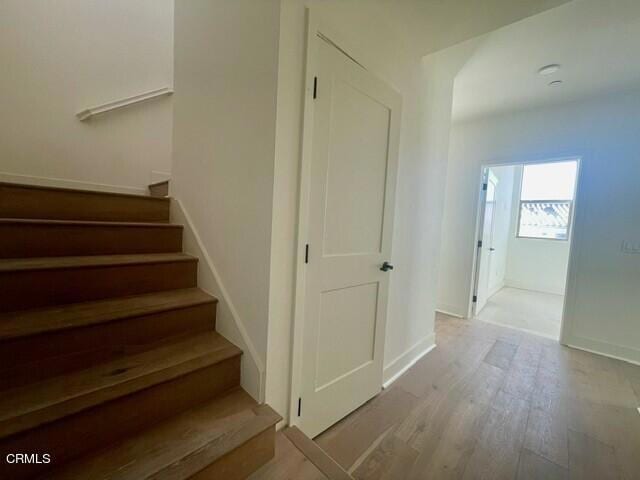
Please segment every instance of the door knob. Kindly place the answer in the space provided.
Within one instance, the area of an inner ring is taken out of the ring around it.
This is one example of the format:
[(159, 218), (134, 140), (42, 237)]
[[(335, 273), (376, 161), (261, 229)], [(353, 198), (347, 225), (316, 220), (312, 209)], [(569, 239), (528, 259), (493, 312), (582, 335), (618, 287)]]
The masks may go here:
[(495, 248), (491, 248), (488, 250), (492, 251), (495, 251)]
[(388, 262), (386, 260), (380, 268), (381, 271), (385, 272), (395, 269), (393, 268), (395, 267)]

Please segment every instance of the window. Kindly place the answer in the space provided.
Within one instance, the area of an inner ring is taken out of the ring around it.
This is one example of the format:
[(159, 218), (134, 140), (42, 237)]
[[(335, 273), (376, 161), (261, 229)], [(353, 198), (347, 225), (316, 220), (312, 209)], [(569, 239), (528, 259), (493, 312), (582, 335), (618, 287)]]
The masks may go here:
[(528, 165), (523, 167), (520, 197), (517, 237), (562, 240), (568, 240), (573, 206), (577, 164), (576, 160), (559, 162)]

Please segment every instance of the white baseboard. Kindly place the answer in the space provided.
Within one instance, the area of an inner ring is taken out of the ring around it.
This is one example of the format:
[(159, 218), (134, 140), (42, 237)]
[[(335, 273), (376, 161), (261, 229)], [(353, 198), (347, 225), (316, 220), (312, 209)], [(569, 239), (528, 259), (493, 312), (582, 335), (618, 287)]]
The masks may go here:
[(504, 287), (510, 288), (514, 288), (522, 290), (527, 290), (542, 293), (557, 295), (564, 295), (565, 293), (564, 289), (559, 289), (547, 288), (543, 286), (532, 284), (511, 279), (505, 279)]
[(498, 285), (498, 286), (491, 290), (490, 291), (488, 297), (490, 297), (494, 295), (501, 290), (506, 286), (504, 281)]
[(466, 318), (462, 315), (441, 309), (436, 309), (435, 311), (438, 313), (457, 318), (463, 319)]
[(475, 320), (505, 328), (518, 331), (537, 336), (550, 339), (555, 341), (559, 341), (558, 337), (552, 335), (546, 334), (532, 330), (515, 326), (487, 320), (479, 317), (475, 317)]
[(77, 189), (118, 193), (134, 194), (139, 195), (146, 195), (148, 192), (146, 188), (141, 188), (128, 186), (105, 184), (74, 180), (49, 177), (43, 177), (10, 173), (8, 172), (0, 172), (0, 181), (3, 182), (30, 185), (35, 185), (49, 187), (53, 187)]
[(564, 344), (570, 347), (622, 361), (636, 365), (640, 365), (640, 350), (590, 339), (585, 337), (569, 336)]
[(157, 171), (152, 171), (151, 174), (151, 179), (149, 183), (152, 184), (167, 181), (171, 179), (171, 173), (169, 172)]
[(244, 353), (241, 358), (241, 386), (260, 403), (265, 402), (265, 367), (259, 355), (243, 321), (234, 305), (228, 292), (204, 244), (190, 215), (178, 198), (173, 197), (171, 204), (171, 220), (184, 225), (183, 241), (184, 251), (199, 258), (198, 273), (198, 287), (218, 298), (216, 321), (216, 330), (236, 344)]
[(459, 306), (450, 304), (441, 303), (436, 306), (436, 312), (442, 313), (448, 315), (459, 318), (466, 318), (466, 307), (460, 308)]
[(420, 341), (403, 354), (397, 357), (386, 367), (384, 368), (383, 375), (383, 389), (387, 388), (404, 373), (425, 355), (436, 347), (435, 340), (435, 333), (432, 333)]

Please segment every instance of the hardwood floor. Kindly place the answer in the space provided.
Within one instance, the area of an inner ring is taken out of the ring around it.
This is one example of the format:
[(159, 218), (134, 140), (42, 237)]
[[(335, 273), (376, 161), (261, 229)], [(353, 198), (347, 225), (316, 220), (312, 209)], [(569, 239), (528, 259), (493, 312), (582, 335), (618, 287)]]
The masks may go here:
[(482, 322), (439, 316), (436, 327), (438, 347), (422, 359), (384, 392), (316, 438), (319, 445), (356, 479), (492, 479), (574, 479), (578, 480), (640, 479), (640, 367), (561, 346), (551, 340)]
[(324, 452), (314, 441), (309, 438), (296, 427), (291, 427), (280, 431), (276, 436), (275, 457), (249, 477), (249, 480), (354, 480), (351, 476), (333, 459)]
[(326, 476), (300, 451), (296, 447), (282, 431), (277, 433), (276, 437), (275, 452), (275, 458), (248, 477), (248, 480), (328, 480)]

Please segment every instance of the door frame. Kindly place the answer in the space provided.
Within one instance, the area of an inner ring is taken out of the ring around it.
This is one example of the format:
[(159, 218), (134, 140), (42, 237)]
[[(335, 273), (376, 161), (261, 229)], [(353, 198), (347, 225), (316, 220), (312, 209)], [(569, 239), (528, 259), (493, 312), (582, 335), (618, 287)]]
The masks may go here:
[(288, 423), (291, 426), (299, 425), (298, 408), (302, 382), (303, 336), (305, 317), (306, 272), (305, 265), (307, 234), (310, 224), (309, 212), (311, 188), (311, 168), (313, 156), (314, 105), (314, 79), (317, 69), (317, 42), (326, 42), (348, 57), (365, 70), (369, 70), (366, 66), (366, 57), (353, 47), (337, 32), (320, 20), (312, 7), (306, 7), (306, 31), (303, 118), (299, 187), (298, 217), (296, 249), (292, 339), (291, 344), (291, 378)]
[[(480, 164), (480, 177), (478, 201), (474, 239), (474, 250), (472, 258), (472, 273), (479, 269), (480, 254), (477, 243), (483, 233), (484, 207), (480, 203), (483, 198), (483, 189), (484, 173), (486, 169), (510, 166), (519, 166), (561, 162), (566, 161), (577, 161), (577, 166), (574, 193), (573, 206), (570, 223), (568, 227), (569, 237), (569, 252), (563, 304), (559, 342), (564, 345), (568, 345), (571, 329), (571, 318), (568, 312), (575, 301), (575, 282), (577, 272), (576, 264), (580, 249), (579, 236), (575, 234), (575, 226), (576, 218), (583, 213), (579, 206), (582, 195), (582, 179), (585, 166), (590, 155), (586, 152), (565, 152), (546, 155), (536, 155), (528, 158), (524, 156), (521, 160), (505, 159), (501, 161), (497, 159), (490, 163)], [(475, 317), (473, 297), (476, 287), (476, 275), (472, 274), (470, 293), (468, 300), (467, 318)]]
[[(482, 184), (480, 192), (479, 205), (479, 219), (482, 223), (478, 226), (479, 228), (476, 241), (476, 255), (480, 254), (480, 249), (485, 247), (483, 242), (482, 248), (479, 246), (481, 240), (484, 242), (483, 238), (484, 234), (484, 223), (486, 215), (486, 209), (488, 186), (485, 190), (484, 185), (488, 185), (491, 180), (491, 166), (482, 166)], [(476, 302), (472, 301), (471, 308), (471, 312), (473, 316), (478, 315), (477, 306), (477, 301), (479, 290), (481, 267), (481, 256), (478, 256), (478, 261), (475, 261), (473, 273), (474, 276), (472, 292), (472, 298), (476, 297)], [(492, 229), (495, 219), (495, 208), (492, 213), (494, 217), (492, 221)]]

